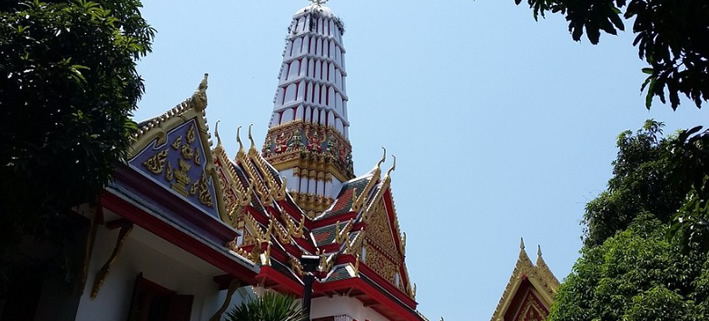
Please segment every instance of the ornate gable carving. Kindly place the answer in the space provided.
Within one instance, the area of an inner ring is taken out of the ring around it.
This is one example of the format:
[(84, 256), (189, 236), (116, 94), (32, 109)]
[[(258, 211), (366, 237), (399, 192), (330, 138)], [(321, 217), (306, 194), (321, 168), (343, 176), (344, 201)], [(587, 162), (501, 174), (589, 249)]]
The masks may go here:
[[(517, 314), (522, 318), (518, 320), (529, 321), (541, 320), (548, 314), (547, 309), (552, 303), (557, 290), (560, 284), (551, 272), (542, 257), (540, 248), (538, 254), (537, 264), (532, 263), (525, 250), (523, 239), (520, 244), (520, 253), (513, 272), (493, 315), (490, 321), (505, 321), (505, 315), (512, 307), (511, 305), (517, 296), (523, 294), (520, 293), (523, 283), (528, 283), (531, 288), (524, 299), (522, 308), (525, 308), (527, 312)], [(538, 314), (543, 312), (540, 318), (533, 318)], [(530, 298), (535, 301), (527, 303)], [(533, 293), (539, 294), (537, 296), (531, 294)]]
[(134, 170), (146, 176), (160, 186), (173, 193), (195, 207), (215, 218), (227, 221), (222, 194), (222, 187), (215, 169), (205, 117), (207, 80), (207, 73), (204, 78), (193, 95), (164, 114), (140, 124), (140, 128), (133, 138), (128, 165)]
[(219, 217), (216, 204), (217, 200), (214, 180), (206, 168), (206, 163), (204, 143), (199, 138), (196, 132), (198, 131), (196, 121), (192, 119), (165, 133), (166, 142), (160, 145), (157, 140), (138, 153), (129, 162), (131, 167), (149, 177), (157, 183), (174, 192), (192, 204), (215, 217)]

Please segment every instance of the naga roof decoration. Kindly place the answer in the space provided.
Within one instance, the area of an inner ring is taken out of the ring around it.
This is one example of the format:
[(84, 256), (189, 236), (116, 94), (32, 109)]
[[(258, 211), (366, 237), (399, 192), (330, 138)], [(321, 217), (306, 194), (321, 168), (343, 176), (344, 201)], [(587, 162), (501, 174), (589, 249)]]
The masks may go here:
[(555, 295), (560, 285), (559, 281), (553, 274), (542, 257), (541, 247), (538, 247), (536, 265), (531, 261), (526, 252), (523, 238), (520, 244), (520, 253), (512, 275), (494, 312), (491, 321), (515, 321), (519, 320), (532, 321), (541, 321), (547, 316)]

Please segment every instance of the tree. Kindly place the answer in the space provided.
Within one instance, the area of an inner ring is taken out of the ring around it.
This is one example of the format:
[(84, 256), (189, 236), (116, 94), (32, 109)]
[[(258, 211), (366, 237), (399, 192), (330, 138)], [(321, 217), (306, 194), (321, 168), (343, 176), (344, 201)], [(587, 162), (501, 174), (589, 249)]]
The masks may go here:
[(605, 241), (602, 245), (583, 249), (581, 259), (575, 264), (573, 273), (568, 277), (560, 288), (550, 312), (549, 321), (617, 320), (634, 321), (656, 320), (661, 321), (688, 321), (709, 319), (709, 260), (704, 252), (690, 252), (686, 254), (679, 250), (679, 245), (666, 237), (667, 225), (651, 215), (647, 214), (636, 217), (630, 227)]
[(106, 0), (93, 2), (84, 0), (50, 0), (45, 2), (1, 1), (0, 6), (0, 176), (0, 260), (10, 247), (29, 235), (37, 239), (46, 240), (59, 246), (72, 235), (61, 226), (73, 206), (94, 201), (109, 181), (115, 164), (125, 159), (130, 142), (130, 135), (136, 127), (130, 116), (143, 92), (143, 82), (136, 70), (136, 60), (150, 52), (154, 31), (140, 15), (141, 2), (137, 0)]
[[(549, 321), (620, 320), (632, 321), (651, 320), (703, 320), (709, 318), (709, 254), (704, 245), (709, 237), (706, 229), (697, 225), (706, 214), (708, 159), (705, 148), (708, 137), (697, 128), (666, 137), (662, 136), (662, 123), (648, 120), (644, 127), (633, 135), (630, 131), (621, 133), (618, 140), (619, 151), (608, 187), (598, 198), (588, 203), (583, 222), (586, 226), (585, 244), (579, 259), (557, 294), (549, 316)], [(685, 223), (678, 223), (677, 217), (685, 217)]]
[(586, 246), (597, 246), (619, 231), (626, 229), (639, 214), (646, 212), (651, 213), (663, 222), (669, 222), (682, 203), (690, 187), (674, 173), (675, 160), (671, 151), (671, 142), (662, 136), (664, 124), (653, 120), (648, 120), (641, 129), (634, 134), (629, 130), (621, 133), (617, 139), (618, 155), (613, 164), (613, 177), (609, 180), (607, 190), (601, 193), (598, 197), (587, 204), (583, 220), (585, 227), (584, 242)]
[[(650, 66), (642, 70), (649, 75), (640, 90), (647, 89), (646, 107), (650, 108), (653, 97), (657, 96), (665, 104), (667, 94), (673, 110), (680, 106), (679, 94), (683, 94), (694, 102), (698, 108), (709, 99), (709, 43), (705, 40), (709, 38), (709, 3), (704, 0), (669, 1), (662, 0), (526, 0), (533, 12), (535, 20), (549, 12), (563, 14), (569, 23), (568, 27), (574, 40), (579, 41), (584, 33), (592, 44), (598, 44), (602, 32), (613, 35), (617, 34), (618, 30), (625, 30), (624, 20), (634, 20), (632, 30), (636, 35), (633, 45), (638, 47), (639, 58), (645, 60)], [(515, 0), (516, 4), (520, 4), (523, 0)]]
[(265, 292), (263, 295), (253, 300), (237, 306), (227, 313), (226, 321), (300, 321), (304, 319), (305, 315), (301, 306), (295, 297), (278, 293), (270, 292)]

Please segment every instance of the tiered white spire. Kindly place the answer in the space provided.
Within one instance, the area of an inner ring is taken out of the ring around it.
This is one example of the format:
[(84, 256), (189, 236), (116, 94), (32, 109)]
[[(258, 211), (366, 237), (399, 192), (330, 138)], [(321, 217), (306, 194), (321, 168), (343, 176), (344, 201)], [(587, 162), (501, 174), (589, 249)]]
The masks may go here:
[(345, 60), (345, 50), (342, 44), (343, 29), (340, 21), (328, 8), (321, 5), (320, 1), (300, 9), (293, 18), (283, 55), (283, 62), (279, 78), (279, 83), (274, 102), (274, 108), (270, 127), (278, 126), (299, 119), (314, 123), (335, 127), (344, 137), (348, 138), (347, 106)]
[(270, 125), (263, 151), (264, 156), (287, 180), (288, 189), (302, 208), (312, 215), (327, 208), (339, 191), (342, 183), (352, 178), (351, 147), (348, 137), (347, 100), (346, 90), (345, 51), (342, 40), (344, 30), (341, 21), (324, 5), (325, 0), (311, 0), (311, 4), (297, 11), (289, 28)]

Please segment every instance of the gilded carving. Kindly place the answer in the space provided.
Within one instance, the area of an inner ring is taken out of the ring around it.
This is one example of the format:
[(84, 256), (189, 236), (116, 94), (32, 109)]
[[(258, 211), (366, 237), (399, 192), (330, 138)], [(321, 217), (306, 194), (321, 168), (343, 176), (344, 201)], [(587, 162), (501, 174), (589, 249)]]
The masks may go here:
[(191, 185), (189, 192), (190, 195), (195, 195), (197, 193), (198, 187), (198, 186), (200, 182), (198, 181)]
[(278, 170), (297, 167), (304, 169), (317, 171), (336, 176), (339, 180), (344, 181), (353, 178), (351, 159), (351, 147), (348, 140), (338, 131), (332, 127), (309, 123), (298, 120), (270, 128), (262, 150), (262, 155)]
[(380, 200), (374, 209), (368, 222), (367, 229), (369, 232), (367, 236), (369, 240), (380, 248), (382, 252), (389, 256), (393, 260), (400, 261), (401, 257), (396, 248), (396, 245), (393, 237), (388, 215), (384, 201)]
[(518, 318), (514, 321), (541, 321), (547, 316), (543, 309), (534, 298), (532, 295), (528, 295), (522, 308)]
[(180, 136), (178, 136), (171, 145), (174, 150), (179, 150), (182, 144), (182, 137)]
[(323, 196), (310, 194), (306, 193), (301, 193), (290, 191), (289, 193), (293, 198), (296, 203), (307, 213), (310, 218), (313, 218), (317, 213), (321, 213), (325, 210), (331, 205), (334, 200), (332, 198)]
[(167, 168), (165, 172), (165, 177), (168, 182), (172, 181), (174, 178), (174, 172), (172, 167), (170, 163), (168, 161), (167, 166)]
[(373, 246), (370, 242), (366, 242), (364, 246), (365, 246), (367, 255), (366, 258), (366, 263), (368, 267), (369, 267), (382, 277), (388, 281), (392, 284), (395, 284), (395, 276), (398, 271), (398, 264), (391, 260), (388, 256), (383, 254), (377, 247)]
[(196, 147), (194, 150), (194, 163), (199, 166), (200, 164), (201, 166), (201, 158), (200, 153)]
[(164, 149), (154, 155), (144, 162), (143, 164), (151, 173), (156, 174), (160, 174), (163, 172), (167, 158), (168, 154), (168, 149)]
[(207, 178), (206, 171), (204, 171), (199, 181), (199, 186), (198, 190), (199, 190), (198, 200), (204, 205), (208, 207), (212, 207), (213, 205), (213, 201), (212, 196), (209, 191), (208, 181)]
[(194, 156), (194, 152), (191, 147), (191, 146), (187, 144), (183, 144), (181, 148), (181, 153), (184, 159), (187, 160), (192, 160), (192, 159)]
[(291, 268), (297, 275), (302, 276), (304, 273), (303, 267), (299, 260), (291, 256), (289, 256), (289, 263)]
[(188, 144), (192, 144), (194, 142), (195, 138), (195, 128), (194, 126), (190, 126), (190, 128), (187, 133), (186, 136), (188, 143)]
[(178, 161), (179, 165), (179, 169), (174, 172), (176, 182), (171, 185), (172, 189), (184, 196), (188, 196), (187, 185), (190, 184), (190, 179), (188, 175), (188, 172), (191, 167), (191, 165), (180, 158)]

